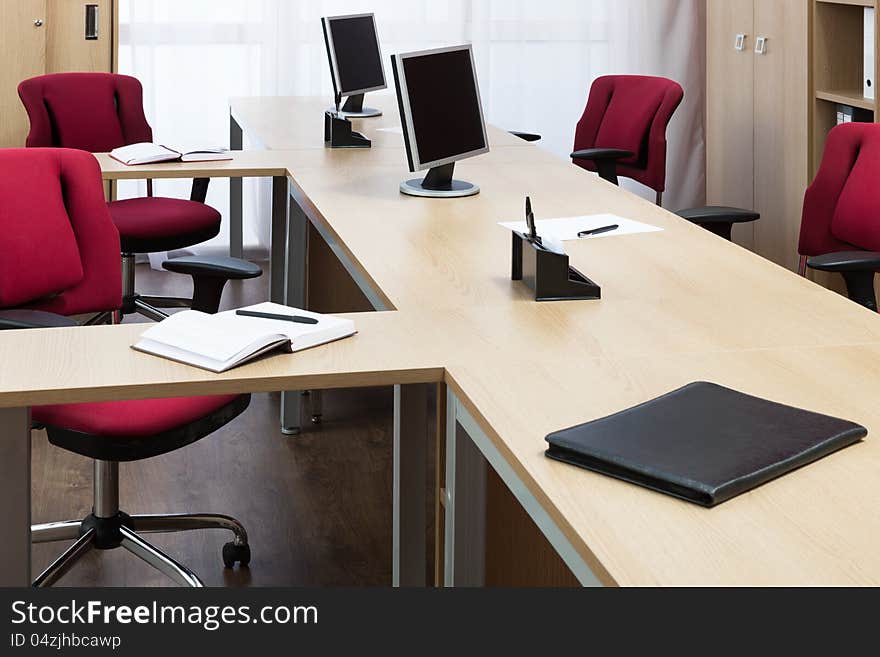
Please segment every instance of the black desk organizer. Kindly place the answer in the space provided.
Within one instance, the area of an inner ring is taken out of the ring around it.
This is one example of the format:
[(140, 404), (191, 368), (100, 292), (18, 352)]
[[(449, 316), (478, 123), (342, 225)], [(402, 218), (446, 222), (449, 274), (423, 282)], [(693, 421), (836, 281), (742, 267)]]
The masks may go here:
[(533, 242), (522, 234), (514, 231), (512, 243), (512, 280), (522, 281), (535, 291), (536, 301), (596, 300), (601, 299), (601, 287), (569, 265), (569, 256), (552, 252)]
[(361, 134), (352, 130), (352, 124), (348, 119), (341, 117), (333, 111), (326, 111), (325, 116), (324, 137), (325, 145), (334, 148), (371, 148), (371, 140), (365, 137)]

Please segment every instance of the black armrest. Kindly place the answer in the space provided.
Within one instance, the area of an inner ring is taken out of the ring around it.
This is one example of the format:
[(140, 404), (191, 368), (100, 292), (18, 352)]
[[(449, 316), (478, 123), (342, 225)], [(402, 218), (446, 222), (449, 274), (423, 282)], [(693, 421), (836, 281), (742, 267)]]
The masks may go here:
[(880, 270), (880, 252), (854, 251), (832, 253), (810, 258), (806, 261), (810, 268), (821, 271), (841, 273), (845, 280), (849, 298), (873, 311), (877, 311), (877, 306), (874, 288), (875, 271)]
[(528, 142), (535, 142), (541, 140), (542, 136), (538, 134), (515, 131), (509, 131), (511, 135), (512, 135), (521, 139)]
[(834, 272), (873, 272), (880, 271), (880, 253), (863, 251), (850, 251), (826, 254), (808, 259), (807, 263), (810, 268), (823, 271)]
[(262, 275), (262, 269), (257, 265), (242, 259), (227, 257), (187, 256), (168, 260), (163, 263), (163, 268), (170, 271), (195, 276), (217, 278), (223, 278), (227, 280), (239, 280), (256, 278)]
[(586, 149), (573, 152), (570, 157), (574, 159), (588, 160), (597, 162), (602, 161), (614, 161), (631, 158), (635, 155), (633, 152), (621, 149), (605, 148), (595, 148), (591, 149)]
[(718, 206), (705, 206), (707, 207), (691, 208), (678, 211), (676, 214), (695, 224), (701, 225), (713, 223), (747, 223), (760, 219), (760, 215), (757, 211), (730, 207)]
[(63, 328), (80, 326), (77, 322), (71, 318), (56, 314), (42, 311), (17, 309), (0, 311), (0, 330), (28, 329), (39, 328)]
[(193, 296), (192, 309), (212, 314), (218, 312), (223, 290), (228, 280), (241, 280), (257, 278), (262, 275), (262, 270), (258, 265), (236, 258), (218, 257), (186, 256), (169, 260), (163, 263), (163, 268), (176, 273), (186, 274), (193, 278)]
[(595, 163), (599, 176), (603, 179), (615, 185), (619, 184), (617, 173), (617, 161), (623, 159), (634, 157), (634, 153), (622, 149), (602, 148), (592, 148), (573, 152), (570, 157), (574, 160), (587, 160)]
[(721, 206), (707, 206), (703, 207), (693, 208), (678, 211), (676, 214), (692, 223), (696, 224), (717, 235), (728, 240), (732, 240), (732, 228), (734, 224), (752, 222), (760, 219), (760, 214), (752, 210)]

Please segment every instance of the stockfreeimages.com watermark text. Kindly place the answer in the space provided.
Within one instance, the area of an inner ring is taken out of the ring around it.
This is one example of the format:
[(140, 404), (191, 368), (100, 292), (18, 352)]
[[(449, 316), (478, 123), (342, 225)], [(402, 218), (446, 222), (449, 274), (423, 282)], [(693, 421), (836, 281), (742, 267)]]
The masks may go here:
[(172, 625), (187, 625), (198, 626), (211, 633), (226, 625), (261, 624), (267, 625), (308, 624), (315, 625), (319, 622), (317, 606), (299, 606), (269, 605), (254, 609), (249, 605), (178, 605), (160, 604), (155, 601), (150, 604), (136, 605), (110, 605), (98, 600), (93, 600), (82, 603), (75, 600), (61, 604), (36, 604), (19, 600), (11, 603), (12, 625), (38, 626), (43, 625)]

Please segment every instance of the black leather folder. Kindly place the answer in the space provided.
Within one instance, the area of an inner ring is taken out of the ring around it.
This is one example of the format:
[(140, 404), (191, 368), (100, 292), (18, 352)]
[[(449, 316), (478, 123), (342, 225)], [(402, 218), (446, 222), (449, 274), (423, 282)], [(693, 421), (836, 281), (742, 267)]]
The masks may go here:
[(865, 428), (854, 423), (757, 398), (711, 383), (702, 382), (691, 384), (661, 397), (605, 418), (551, 434), (546, 439), (550, 446), (545, 454), (550, 458), (614, 477), (708, 507), (713, 507), (747, 491), (859, 441), (868, 434)]

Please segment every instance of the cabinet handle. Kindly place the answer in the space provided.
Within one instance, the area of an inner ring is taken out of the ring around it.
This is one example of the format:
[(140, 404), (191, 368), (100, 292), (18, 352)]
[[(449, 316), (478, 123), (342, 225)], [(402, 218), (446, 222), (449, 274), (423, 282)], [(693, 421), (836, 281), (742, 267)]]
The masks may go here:
[(766, 54), (767, 50), (767, 38), (762, 36), (760, 37), (756, 37), (754, 53), (758, 55), (762, 55)]
[(41, 27), (43, 24), (43, 20), (38, 18), (39, 19), (35, 19), (33, 23), (35, 27)]
[(85, 40), (98, 40), (98, 4), (85, 4)]
[(739, 51), (741, 52), (745, 50), (746, 46), (747, 34), (742, 34), (736, 34), (735, 41), (735, 50)]

